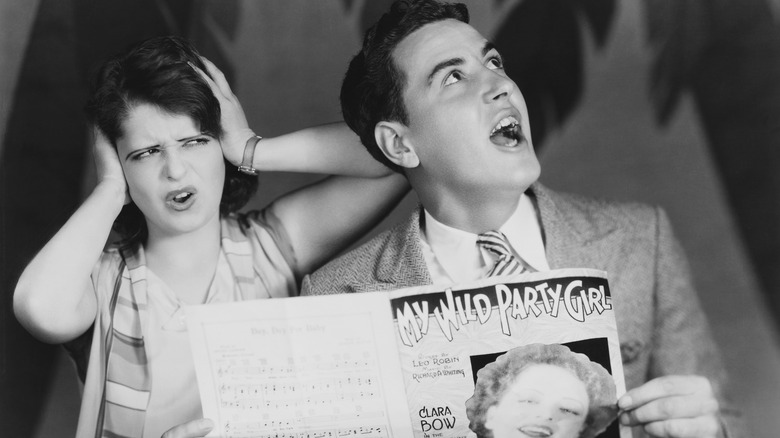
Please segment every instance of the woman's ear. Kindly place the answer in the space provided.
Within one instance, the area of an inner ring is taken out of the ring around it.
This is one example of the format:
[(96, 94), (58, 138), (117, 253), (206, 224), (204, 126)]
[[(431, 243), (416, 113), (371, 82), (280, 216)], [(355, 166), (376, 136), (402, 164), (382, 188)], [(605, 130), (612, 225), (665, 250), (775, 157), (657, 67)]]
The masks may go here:
[(398, 122), (381, 121), (376, 125), (374, 134), (376, 142), (384, 154), (390, 161), (399, 166), (405, 168), (415, 168), (421, 163), (413, 146), (406, 135), (407, 131), (406, 126)]

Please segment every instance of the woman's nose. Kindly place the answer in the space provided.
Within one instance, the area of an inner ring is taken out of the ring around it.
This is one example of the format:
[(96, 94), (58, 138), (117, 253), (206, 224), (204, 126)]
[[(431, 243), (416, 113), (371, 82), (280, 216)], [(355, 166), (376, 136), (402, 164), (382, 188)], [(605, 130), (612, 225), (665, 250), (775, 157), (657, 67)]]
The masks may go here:
[(547, 406), (540, 405), (535, 409), (534, 413), (537, 419), (544, 421), (552, 421), (555, 417), (555, 409), (551, 407)]
[(172, 152), (166, 152), (165, 159), (165, 169), (164, 169), (166, 178), (173, 180), (177, 180), (181, 178), (186, 174), (187, 168), (186, 163), (178, 153)]

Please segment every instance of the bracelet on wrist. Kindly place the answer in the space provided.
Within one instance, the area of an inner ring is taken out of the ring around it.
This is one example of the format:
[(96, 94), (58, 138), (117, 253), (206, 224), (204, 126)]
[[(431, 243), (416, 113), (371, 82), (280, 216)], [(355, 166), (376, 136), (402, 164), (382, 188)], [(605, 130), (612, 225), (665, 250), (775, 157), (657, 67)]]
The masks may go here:
[(247, 140), (241, 164), (237, 167), (239, 171), (246, 174), (255, 176), (259, 174), (259, 170), (253, 167), (254, 161), (254, 156), (257, 144), (263, 137), (256, 135)]

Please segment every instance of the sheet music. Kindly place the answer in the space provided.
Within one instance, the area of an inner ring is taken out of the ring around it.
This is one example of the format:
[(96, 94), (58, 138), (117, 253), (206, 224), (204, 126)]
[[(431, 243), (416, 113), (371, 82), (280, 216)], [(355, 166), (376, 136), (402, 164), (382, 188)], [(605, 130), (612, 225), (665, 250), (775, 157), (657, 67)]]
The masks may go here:
[(387, 438), (412, 436), (411, 427), (387, 298), (384, 294), (352, 294), (348, 296), (309, 297), (247, 301), (234, 303), (187, 307), (187, 321), (205, 417), (215, 421), (216, 427), (209, 436), (286, 438), (343, 437)]

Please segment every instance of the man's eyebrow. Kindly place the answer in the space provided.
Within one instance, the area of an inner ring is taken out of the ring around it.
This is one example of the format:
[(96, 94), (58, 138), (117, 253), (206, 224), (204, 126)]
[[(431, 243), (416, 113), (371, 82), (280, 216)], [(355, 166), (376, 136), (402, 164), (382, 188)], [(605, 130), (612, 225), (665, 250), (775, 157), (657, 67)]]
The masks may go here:
[(434, 77), (438, 74), (438, 72), (448, 67), (453, 66), (465, 64), (465, 60), (462, 58), (454, 58), (438, 63), (432, 70), (427, 79), (427, 83), (430, 87)]
[[(448, 67), (453, 66), (461, 65), (465, 63), (464, 58), (453, 58), (439, 63), (434, 66), (431, 72), (428, 76), (427, 81), (429, 86), (432, 82), (433, 78), (442, 70)], [(482, 55), (483, 57), (493, 50), (498, 50), (495, 44), (491, 42), (487, 41), (484, 45), (482, 49)]]
[(486, 41), (483, 47), (482, 51), (482, 55), (483, 57), (489, 53), (490, 51), (494, 50), (498, 51), (496, 45), (490, 41)]

